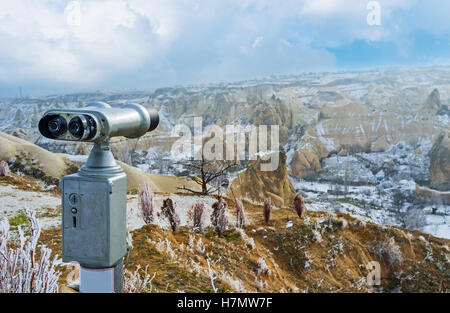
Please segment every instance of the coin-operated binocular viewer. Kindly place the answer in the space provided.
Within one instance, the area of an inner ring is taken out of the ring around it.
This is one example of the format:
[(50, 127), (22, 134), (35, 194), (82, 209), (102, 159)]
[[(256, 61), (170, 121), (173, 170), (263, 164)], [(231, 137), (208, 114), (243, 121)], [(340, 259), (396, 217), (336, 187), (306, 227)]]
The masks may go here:
[(120, 166), (116, 163), (110, 148), (109, 139), (115, 136), (124, 136), (128, 138), (137, 138), (155, 129), (159, 123), (159, 116), (156, 110), (146, 108), (138, 104), (127, 104), (118, 108), (113, 108), (108, 104), (101, 101), (89, 104), (81, 109), (58, 109), (47, 111), (39, 122), (39, 130), (42, 135), (51, 139), (95, 143), (85, 165), (77, 173), (63, 177), (60, 182), (62, 194), (62, 248), (63, 262), (77, 261), (80, 265), (80, 292), (123, 292), (123, 258), (126, 252), (126, 175)]

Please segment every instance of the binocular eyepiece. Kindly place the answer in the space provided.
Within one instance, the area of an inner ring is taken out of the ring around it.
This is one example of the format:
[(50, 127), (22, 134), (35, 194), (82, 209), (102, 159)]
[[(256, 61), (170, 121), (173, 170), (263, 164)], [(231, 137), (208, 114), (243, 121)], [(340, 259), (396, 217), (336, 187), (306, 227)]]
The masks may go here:
[(59, 109), (47, 111), (39, 122), (39, 131), (45, 137), (56, 140), (99, 142), (115, 136), (124, 136), (128, 138), (137, 138), (143, 135), (147, 132), (153, 131), (159, 125), (159, 115), (157, 111), (153, 109), (147, 109), (143, 106), (138, 104), (127, 104), (119, 108), (112, 108), (109, 104), (102, 102), (89, 103), (84, 109)]

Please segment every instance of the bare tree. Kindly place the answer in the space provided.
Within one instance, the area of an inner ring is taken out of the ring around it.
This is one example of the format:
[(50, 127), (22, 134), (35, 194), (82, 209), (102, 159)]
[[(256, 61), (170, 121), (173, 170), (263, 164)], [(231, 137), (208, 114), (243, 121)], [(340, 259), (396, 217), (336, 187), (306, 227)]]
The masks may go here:
[(178, 187), (178, 189), (187, 191), (191, 192), (195, 194), (207, 195), (220, 189), (220, 183), (216, 186), (212, 186), (214, 181), (218, 179), (220, 180), (226, 173), (227, 170), (236, 165), (236, 163), (231, 161), (221, 160), (206, 160), (203, 154), (200, 160), (196, 160), (192, 159), (180, 161), (176, 163), (186, 167), (190, 173), (186, 178), (197, 184), (201, 187), (201, 191), (197, 191), (186, 187), (187, 186)]
[(420, 207), (415, 206), (411, 206), (404, 215), (403, 220), (405, 227), (409, 229), (417, 230), (421, 230), (426, 224), (426, 217), (423, 211)]
[(208, 275), (210, 279), (212, 288), (215, 293), (217, 293), (218, 289), (219, 288), (215, 287), (214, 281), (218, 278), (217, 277), (214, 273), (214, 272), (211, 268), (210, 262), (208, 258), (207, 260), (208, 270)]
[(131, 165), (131, 157), (132, 153), (125, 143), (121, 145), (119, 145), (115, 150), (114, 156), (115, 154), (115, 156), (118, 160), (130, 165)]

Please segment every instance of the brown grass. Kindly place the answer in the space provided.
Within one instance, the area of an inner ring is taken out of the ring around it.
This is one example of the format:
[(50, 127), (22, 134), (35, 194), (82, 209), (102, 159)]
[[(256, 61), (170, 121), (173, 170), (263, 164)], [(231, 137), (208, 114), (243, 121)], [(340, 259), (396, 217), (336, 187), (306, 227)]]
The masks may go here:
[[(448, 261), (449, 253), (443, 245), (450, 245), (450, 240), (442, 239), (397, 227), (385, 227), (368, 222), (364, 224), (358, 223), (356, 219), (346, 214), (329, 215), (323, 212), (307, 212), (302, 220), (294, 219), (292, 227), (286, 228), (288, 209), (280, 209), (272, 210), (271, 226), (267, 226), (261, 213), (262, 206), (246, 203), (246, 212), (252, 224), (244, 228), (246, 236), (254, 239), (254, 247), (244, 240), (238, 230), (226, 230), (220, 238), (210, 226), (199, 234), (195, 234), (187, 227), (182, 227), (174, 232), (162, 229), (155, 225), (147, 225), (133, 232), (133, 240), (134, 248), (131, 253), (128, 268), (133, 271), (138, 264), (143, 268), (149, 265), (148, 274), (157, 273), (153, 283), (153, 292), (213, 292), (207, 272), (207, 257), (216, 273), (223, 273), (240, 283), (246, 291), (271, 292), (366, 292), (370, 290), (364, 282), (369, 270), (364, 266), (372, 260), (380, 262), (381, 268), (381, 286), (385, 292), (395, 291), (412, 292), (441, 292), (450, 290), (450, 265)], [(373, 251), (373, 246), (392, 237), (401, 250), (403, 260), (402, 264), (391, 263)], [(60, 252), (60, 229), (43, 230), (41, 240), (56, 252)], [(236, 285), (222, 277), (215, 280), (215, 285), (220, 291), (229, 292), (236, 291)], [(158, 244), (167, 239), (175, 256), (158, 249)], [(192, 272), (193, 266), (191, 262), (195, 262), (203, 269), (201, 273)], [(321, 230), (321, 241), (313, 240), (316, 228)], [(261, 257), (267, 265), (268, 271), (261, 271)], [(196, 248), (200, 239), (203, 250)], [(224, 198), (230, 205), (234, 202), (230, 199)], [(194, 242), (194, 247), (189, 249), (190, 241)], [(65, 272), (61, 278), (64, 283)]]
[(0, 176), (0, 184), (5, 185), (11, 185), (21, 190), (27, 191), (42, 192), (50, 193), (56, 195), (60, 195), (61, 193), (59, 187), (57, 187), (51, 190), (45, 191), (42, 188), (40, 184), (38, 184), (39, 180), (26, 176), (22, 177), (12, 172), (10, 172), (8, 176)]

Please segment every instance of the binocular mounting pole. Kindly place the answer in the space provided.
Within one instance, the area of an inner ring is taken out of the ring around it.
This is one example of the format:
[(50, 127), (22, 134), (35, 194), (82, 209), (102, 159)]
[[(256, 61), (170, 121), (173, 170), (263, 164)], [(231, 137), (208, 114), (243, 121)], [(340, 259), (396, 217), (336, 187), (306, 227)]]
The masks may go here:
[[(86, 163), (76, 174), (66, 176), (62, 179), (63, 193), (63, 257), (80, 262), (80, 292), (85, 293), (93, 292), (98, 293), (123, 293), (123, 258), (126, 252), (126, 175), (121, 167), (117, 164), (111, 151), (109, 141), (94, 144)], [(70, 201), (78, 198), (80, 201)], [(78, 217), (78, 226), (76, 223)]]

